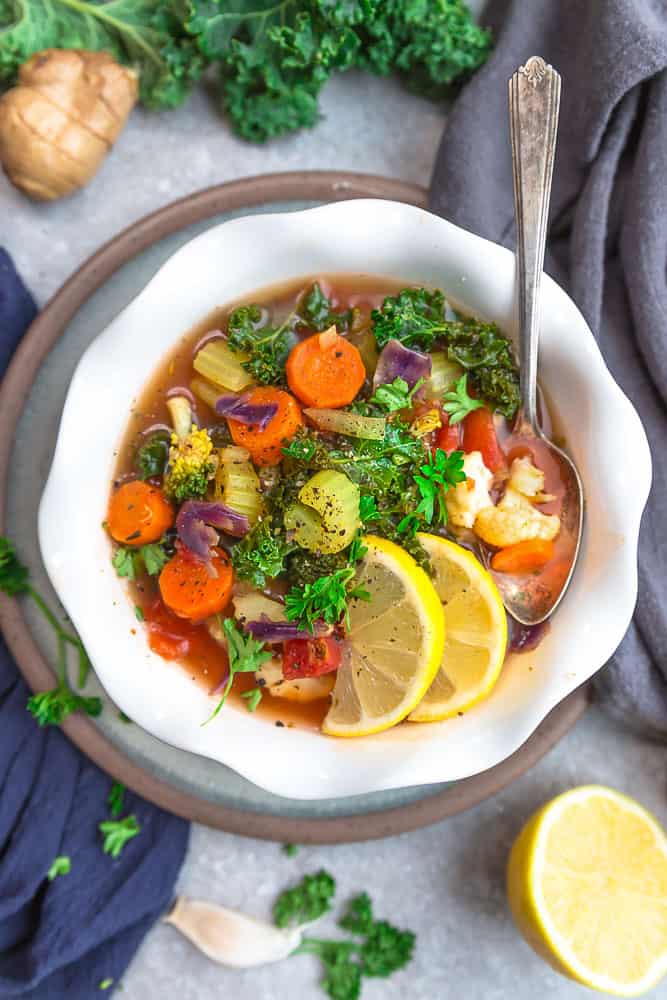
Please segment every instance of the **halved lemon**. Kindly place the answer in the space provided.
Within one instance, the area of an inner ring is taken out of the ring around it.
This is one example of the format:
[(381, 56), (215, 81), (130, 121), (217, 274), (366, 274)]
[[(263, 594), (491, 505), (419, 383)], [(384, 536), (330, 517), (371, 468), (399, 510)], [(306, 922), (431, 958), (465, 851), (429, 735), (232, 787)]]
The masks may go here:
[(355, 599), (350, 601), (350, 629), (348, 635), (349, 660), (338, 671), (330, 709), (322, 725), (324, 734), (341, 737), (359, 737), (386, 730), (405, 718), (420, 700), (430, 685), (441, 662), (444, 640), (444, 621), (440, 601), (430, 579), (409, 554), (392, 542), (373, 536), (362, 539), (368, 550), (354, 585), (369, 591), (370, 601)]
[(560, 795), (537, 812), (527, 823), (512, 847), (508, 869), (509, 902), (518, 927), (535, 950), (557, 970), (588, 987), (619, 996), (637, 996), (655, 985), (667, 972), (667, 836), (656, 820), (635, 801), (605, 786), (582, 786)]
[(431, 534), (419, 534), (419, 539), (429, 556), (435, 572), (433, 582), (444, 612), (446, 635), (441, 666), (432, 684), (417, 707), (409, 716), (409, 722), (431, 722), (446, 719), (468, 709), (488, 695), (498, 679), (505, 657), (507, 641), (507, 619), (499, 592), (491, 576), (468, 550), (450, 541)]

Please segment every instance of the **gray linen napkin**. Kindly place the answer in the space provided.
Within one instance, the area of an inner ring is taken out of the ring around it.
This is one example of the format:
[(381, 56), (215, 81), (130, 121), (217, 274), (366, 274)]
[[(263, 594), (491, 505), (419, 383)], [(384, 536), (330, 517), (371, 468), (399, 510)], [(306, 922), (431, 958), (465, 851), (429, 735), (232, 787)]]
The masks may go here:
[(562, 73), (563, 85), (546, 269), (571, 293), (594, 332), (610, 370), (638, 410), (647, 431), (654, 460), (654, 482), (640, 537), (638, 602), (632, 625), (610, 664), (596, 677), (597, 692), (607, 707), (646, 734), (667, 737), (667, 25), (667, 0), (493, 0), (481, 20), (493, 28), (498, 44), (487, 65), (466, 85), (449, 115), (433, 174), (430, 204), (433, 211), (478, 234), (505, 245), (514, 247), (513, 196), (507, 115), (507, 79), (531, 55), (540, 55)]

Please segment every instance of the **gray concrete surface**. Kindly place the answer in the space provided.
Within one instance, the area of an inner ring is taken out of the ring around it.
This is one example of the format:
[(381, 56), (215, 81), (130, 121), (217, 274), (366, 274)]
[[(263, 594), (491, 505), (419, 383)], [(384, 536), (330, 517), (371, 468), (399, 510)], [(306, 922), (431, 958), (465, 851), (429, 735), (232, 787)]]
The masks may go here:
[[(179, 891), (267, 917), (275, 894), (302, 874), (326, 866), (338, 879), (341, 899), (364, 888), (373, 896), (378, 913), (418, 932), (418, 945), (413, 965), (389, 981), (369, 981), (363, 992), (364, 1000), (433, 1000), (538, 1000), (575, 1000), (587, 992), (554, 974), (519, 938), (508, 915), (503, 884), (505, 863), (512, 840), (531, 811), (559, 791), (586, 782), (603, 782), (634, 795), (667, 823), (666, 748), (637, 739), (592, 709), (564, 741), (529, 773), (502, 794), (466, 814), (422, 831), (381, 842), (336, 847), (302, 848), (292, 860), (274, 845), (194, 827), (189, 855), (179, 882)], [(262, 147), (251, 147), (234, 138), (203, 92), (180, 111), (156, 115), (137, 112), (96, 181), (73, 199), (49, 206), (32, 205), (0, 179), (0, 235), (42, 304), (80, 262), (118, 230), (144, 214), (200, 187), (254, 173), (302, 168), (359, 169), (426, 184), (444, 120), (439, 109), (400, 90), (394, 83), (351, 76), (332, 82), (323, 98), (324, 118), (314, 130)], [(200, 955), (170, 927), (158, 926), (150, 933), (124, 978), (121, 996), (136, 1000), (276, 1000), (319, 997), (317, 963), (308, 957), (294, 958), (279, 966), (239, 973), (219, 968)], [(652, 998), (667, 997), (667, 984), (651, 993)]]

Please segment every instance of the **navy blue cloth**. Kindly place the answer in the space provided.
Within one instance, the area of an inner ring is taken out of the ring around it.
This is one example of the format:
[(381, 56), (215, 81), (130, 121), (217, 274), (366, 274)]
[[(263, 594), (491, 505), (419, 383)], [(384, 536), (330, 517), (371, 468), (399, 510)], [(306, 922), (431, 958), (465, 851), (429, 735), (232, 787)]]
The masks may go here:
[[(113, 781), (88, 760), (55, 727), (39, 728), (25, 708), (29, 693), (5, 645), (0, 638), (0, 998), (17, 997), (34, 1000), (84, 1000), (110, 994), (99, 990), (100, 983), (110, 978), (117, 984), (147, 931), (168, 906), (187, 847), (189, 825), (126, 791), (123, 815), (135, 813), (142, 831), (127, 843), (117, 860), (103, 853), (98, 823), (109, 818), (107, 799)], [(8, 255), (0, 248), (0, 375), (37, 310)], [(71, 858), (71, 871), (49, 883), (45, 875), (58, 854)]]

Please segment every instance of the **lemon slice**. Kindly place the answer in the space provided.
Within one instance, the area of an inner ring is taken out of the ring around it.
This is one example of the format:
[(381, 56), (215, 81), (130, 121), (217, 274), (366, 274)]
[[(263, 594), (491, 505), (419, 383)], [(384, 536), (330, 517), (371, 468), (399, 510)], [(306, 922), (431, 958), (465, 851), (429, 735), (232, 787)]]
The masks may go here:
[(652, 987), (667, 973), (667, 835), (654, 818), (635, 801), (611, 789), (599, 786), (583, 786), (564, 793), (547, 804), (528, 821), (512, 848), (508, 870), (509, 901), (517, 925), (533, 948), (561, 973), (587, 986), (617, 996), (637, 996)]
[(431, 534), (419, 534), (419, 539), (428, 554), (435, 572), (434, 585), (443, 606), (446, 630), (446, 637), (441, 665), (433, 683), (408, 720), (415, 722), (432, 722), (448, 718), (468, 709), (488, 695), (498, 679), (505, 657), (507, 641), (507, 619), (499, 592), (492, 578), (469, 551), (452, 542)]
[(389, 541), (368, 535), (362, 540), (368, 549), (354, 585), (369, 591), (370, 601), (350, 600), (350, 629), (348, 635), (348, 660), (338, 671), (330, 708), (321, 729), (327, 735), (343, 737), (359, 737), (386, 730), (405, 718), (419, 701), (432, 682), (441, 660), (444, 641), (444, 622), (441, 605), (433, 585), (427, 575), (403, 549)]

